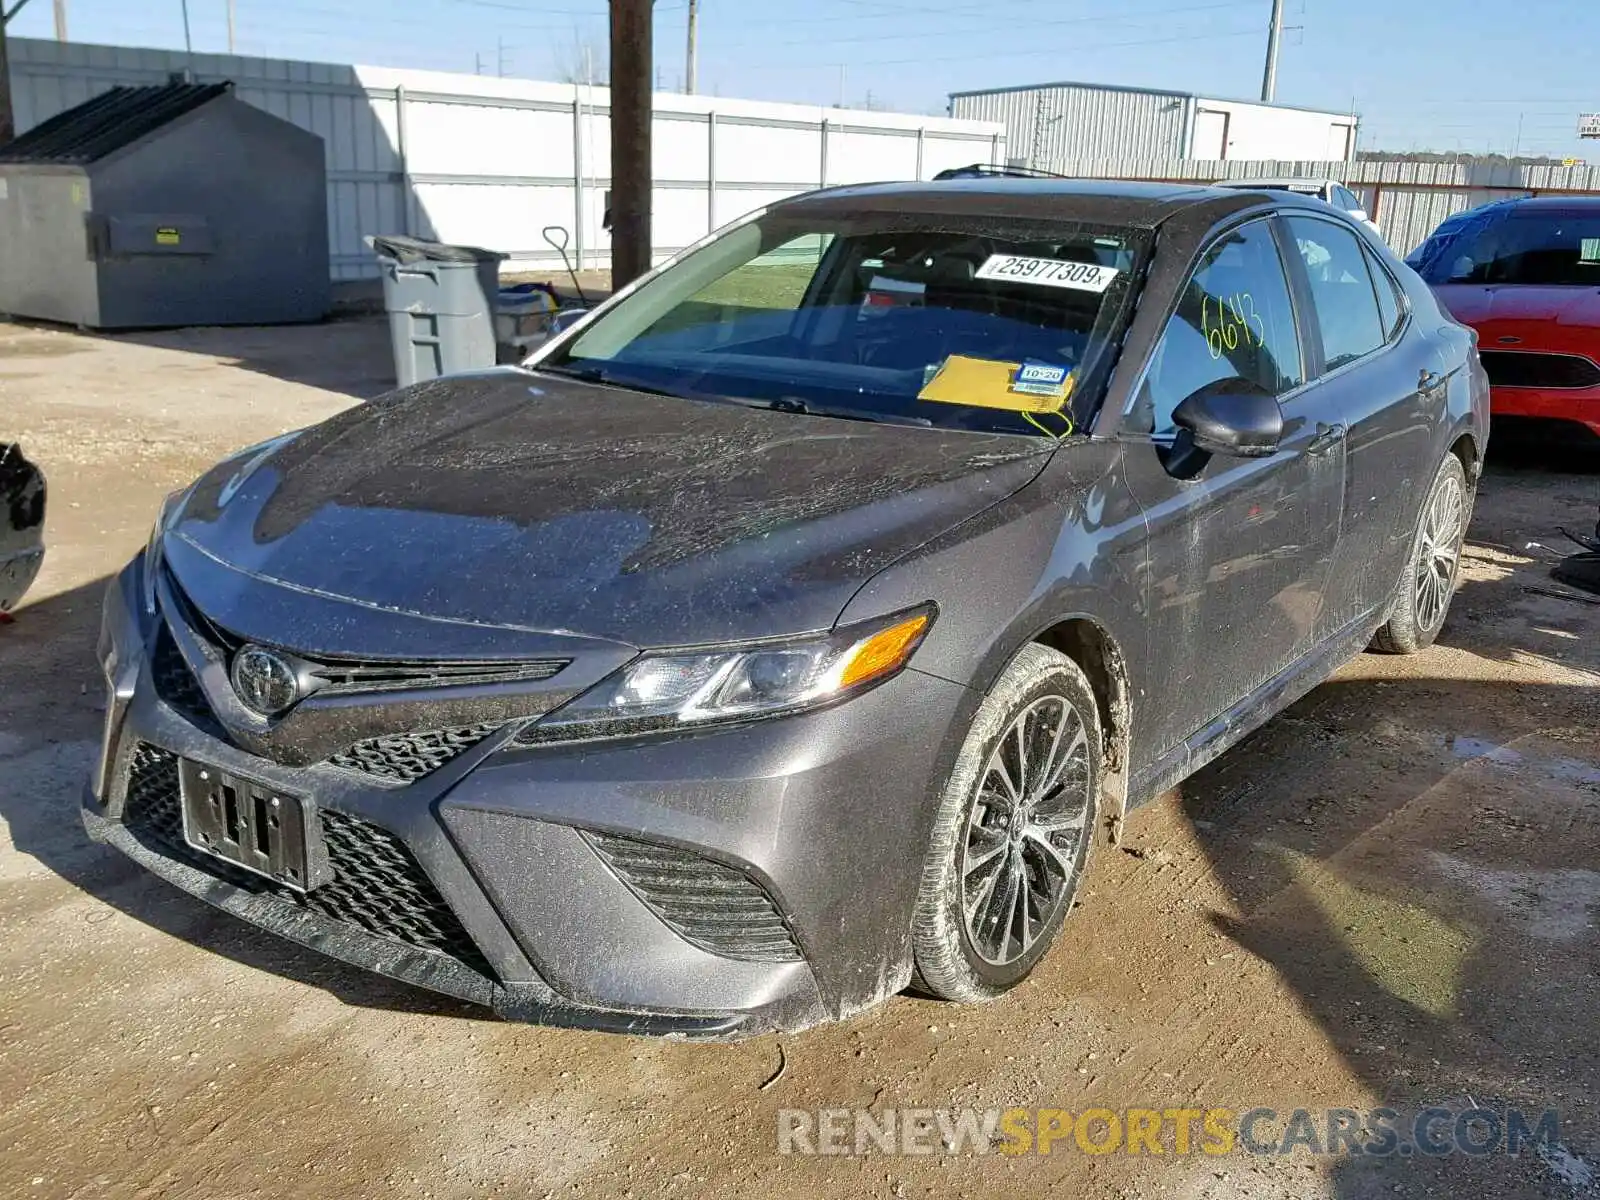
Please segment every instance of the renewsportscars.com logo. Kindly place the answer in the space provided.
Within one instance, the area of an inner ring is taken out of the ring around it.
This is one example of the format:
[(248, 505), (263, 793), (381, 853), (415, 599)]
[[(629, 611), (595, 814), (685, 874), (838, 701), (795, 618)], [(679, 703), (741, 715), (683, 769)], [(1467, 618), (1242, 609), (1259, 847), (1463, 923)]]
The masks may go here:
[(1264, 1106), (1247, 1110), (1189, 1107), (1067, 1110), (1019, 1107), (1004, 1109), (780, 1109), (777, 1114), (777, 1147), (780, 1154), (821, 1155), (952, 1155), (997, 1153), (1010, 1156), (1054, 1153), (1221, 1156), (1230, 1154), (1401, 1157), (1512, 1154), (1559, 1147), (1559, 1117), (1552, 1109), (1531, 1116), (1518, 1109), (1428, 1107), (1410, 1114), (1387, 1108), (1278, 1111)]

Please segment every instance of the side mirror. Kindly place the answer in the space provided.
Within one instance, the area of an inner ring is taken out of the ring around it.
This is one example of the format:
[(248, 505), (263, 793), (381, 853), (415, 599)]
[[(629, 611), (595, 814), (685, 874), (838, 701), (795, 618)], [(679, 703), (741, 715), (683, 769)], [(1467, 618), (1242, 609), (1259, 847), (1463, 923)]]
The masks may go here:
[(1178, 439), (1197, 451), (1234, 457), (1268, 457), (1277, 451), (1284, 432), (1282, 413), (1276, 398), (1254, 383), (1238, 378), (1231, 378), (1207, 384), (1184, 399), (1173, 412), (1173, 420), (1179, 431)]

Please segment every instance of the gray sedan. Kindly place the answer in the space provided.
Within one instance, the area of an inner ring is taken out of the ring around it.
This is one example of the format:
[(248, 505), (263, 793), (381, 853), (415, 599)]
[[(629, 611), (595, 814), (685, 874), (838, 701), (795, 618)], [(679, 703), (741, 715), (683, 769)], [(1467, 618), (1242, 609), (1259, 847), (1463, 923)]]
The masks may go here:
[(625, 290), (522, 367), (419, 384), (232, 458), (168, 500), (145, 551), (110, 585), (100, 649), (109, 694), (104, 756), (83, 800), (86, 827), (163, 877), (248, 921), (339, 958), (523, 1018), (622, 1030), (722, 1035), (801, 1026), (860, 1010), (909, 985), (954, 1002), (996, 997), (1032, 972), (1068, 914), (1094, 848), (1136, 806), (1211, 760), (1362, 650), (1420, 651), (1444, 625), (1487, 436), (1487, 388), (1469, 335), (1363, 224), (1295, 195), (1111, 183), (975, 178), (818, 191), (752, 214)]

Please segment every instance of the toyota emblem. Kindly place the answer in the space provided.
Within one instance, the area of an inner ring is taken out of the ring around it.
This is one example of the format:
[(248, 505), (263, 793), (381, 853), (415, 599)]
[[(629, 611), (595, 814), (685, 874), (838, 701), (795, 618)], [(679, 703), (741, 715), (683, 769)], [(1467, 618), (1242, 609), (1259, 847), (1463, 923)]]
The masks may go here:
[(265, 717), (275, 716), (289, 708), (300, 698), (301, 690), (296, 670), (287, 660), (275, 652), (256, 645), (246, 645), (234, 656), (230, 672), (232, 686), (244, 706)]

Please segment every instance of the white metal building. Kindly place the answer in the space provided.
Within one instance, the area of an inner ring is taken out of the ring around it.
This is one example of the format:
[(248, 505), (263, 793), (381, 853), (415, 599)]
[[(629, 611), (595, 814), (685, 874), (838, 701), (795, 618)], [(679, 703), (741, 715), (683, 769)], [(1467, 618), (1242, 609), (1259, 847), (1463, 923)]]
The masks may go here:
[(1155, 159), (1351, 161), (1355, 153), (1359, 119), (1354, 114), (1325, 112), (1275, 104), (1210, 98), (1188, 93), (1067, 81), (950, 94), (950, 114), (954, 118), (999, 122), (1005, 126), (1010, 163), (1054, 171), (1073, 161), (1135, 157)]

